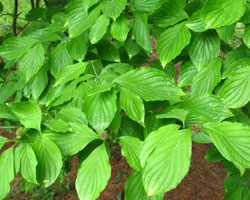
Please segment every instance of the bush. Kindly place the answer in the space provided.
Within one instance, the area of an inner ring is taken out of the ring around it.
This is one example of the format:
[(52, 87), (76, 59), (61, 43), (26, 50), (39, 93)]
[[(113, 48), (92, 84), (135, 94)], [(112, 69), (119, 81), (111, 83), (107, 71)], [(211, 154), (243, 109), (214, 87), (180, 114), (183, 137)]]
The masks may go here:
[(129, 1), (125, 0), (73, 0), (69, 1), (53, 0), (25, 6), (31, 9), (25, 17), (26, 24), (20, 28), (17, 0), (15, 1), (12, 32), (6, 32), (1, 42), (0, 54), (2, 58), (0, 76), (0, 115), (2, 128), (17, 128), (15, 139), (10, 139), (0, 136), (0, 148), (9, 142), (12, 146), (0, 154), (0, 199), (4, 199), (10, 190), (10, 183), (19, 172), (27, 183), (48, 187), (58, 179), (59, 175), (66, 171), (64, 163), (67, 157), (78, 156), (79, 164), (78, 173), (75, 185), (80, 199), (92, 200), (97, 199), (101, 191), (105, 189), (111, 174), (109, 146), (113, 144), (121, 144), (121, 152), (133, 170), (125, 184), (125, 200), (163, 199), (164, 193), (176, 187), (186, 175), (190, 168), (192, 142), (213, 144), (204, 157), (210, 161), (223, 161), (227, 174), (224, 199), (250, 199), (249, 179), (250, 156), (250, 0), (133, 0)]

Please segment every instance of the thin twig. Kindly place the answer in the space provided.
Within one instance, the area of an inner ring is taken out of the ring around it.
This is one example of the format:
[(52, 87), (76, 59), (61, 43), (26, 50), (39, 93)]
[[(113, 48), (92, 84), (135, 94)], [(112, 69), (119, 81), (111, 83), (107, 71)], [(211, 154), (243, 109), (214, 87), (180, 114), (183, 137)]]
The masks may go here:
[(18, 11), (18, 0), (15, 0), (14, 10), (13, 23), (13, 34), (16, 35), (17, 35), (17, 25)]
[(15, 129), (20, 127), (14, 126), (0, 126), (0, 129), (9, 129), (7, 128)]
[(31, 0), (31, 6), (33, 10), (35, 7), (34, 0)]
[(19, 34), (22, 33), (30, 23), (29, 21), (28, 23), (26, 23), (24, 27), (21, 28), (17, 34), (17, 35), (21, 35)]
[(39, 8), (40, 2), (40, 0), (36, 0), (36, 8)]

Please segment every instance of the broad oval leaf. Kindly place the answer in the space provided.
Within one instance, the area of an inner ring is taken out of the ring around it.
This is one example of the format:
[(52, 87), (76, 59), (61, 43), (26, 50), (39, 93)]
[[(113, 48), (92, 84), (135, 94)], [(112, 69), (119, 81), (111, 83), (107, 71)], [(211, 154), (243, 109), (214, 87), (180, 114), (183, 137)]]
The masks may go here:
[(192, 14), (191, 18), (187, 21), (186, 25), (187, 27), (195, 32), (202, 32), (206, 31), (205, 25), (201, 18), (201, 11), (203, 10), (198, 10)]
[(25, 127), (26, 128), (33, 128), (38, 130), (39, 131), (40, 131), (41, 119), (41, 111), (40, 107), (36, 104), (31, 102), (18, 102), (20, 103), (9, 104), (9, 106), (11, 110), (17, 117), (20, 121)]
[(82, 111), (81, 109), (74, 107), (65, 107), (61, 109), (58, 113), (59, 118), (67, 122), (71, 122), (76, 123), (87, 125), (88, 123), (85, 115)]
[(187, 61), (189, 62), (186, 62), (181, 65), (178, 77), (178, 85), (179, 87), (190, 86), (192, 83), (193, 79), (196, 75), (197, 74), (197, 70), (196, 68), (191, 61)]
[(143, 126), (144, 126), (144, 121), (145, 111), (143, 102), (139, 96), (131, 91), (124, 88), (121, 88), (120, 97), (120, 102), (121, 108), (125, 110), (126, 113), (131, 119), (136, 121)]
[(203, 117), (207, 120), (217, 121), (221, 121), (227, 118), (232, 116), (232, 114), (226, 106), (225, 104), (220, 98), (213, 95), (205, 94), (201, 95), (193, 95), (189, 97), (186, 97), (182, 103), (181, 102), (181, 107), (188, 111), (194, 115)]
[(191, 86), (191, 93), (194, 94), (203, 94), (210, 93), (210, 95), (216, 86), (221, 80), (221, 68), (222, 62), (221, 64), (221, 59), (215, 59), (211, 61), (205, 66), (194, 76)]
[(97, 134), (94, 132), (88, 127), (86, 125), (74, 123), (70, 123), (71, 128), (72, 132), (61, 133), (53, 132), (48, 131), (44, 133), (44, 135), (51, 139), (59, 148), (64, 156), (70, 156), (74, 155), (80, 151), (92, 141), (93, 141), (99, 138)]
[[(93, 25), (99, 15), (101, 11), (101, 6), (102, 4), (97, 5), (97, 6), (87, 13), (86, 10), (87, 9), (86, 5), (83, 0), (72, 0), (74, 1), (70, 1), (66, 8), (67, 18), (67, 22), (69, 30), (69, 34), (70, 38), (72, 38), (76, 37), (85, 31)], [(92, 2), (95, 3), (97, 2)]]
[(212, 122), (214, 123), (209, 123), (204, 125), (204, 129), (210, 136), (212, 140), (216, 147), (225, 158), (230, 161), (234, 163), (239, 164), (249, 169), (250, 165), (250, 152), (249, 148), (250, 144), (250, 127), (244, 125), (240, 123), (224, 122)]
[(184, 22), (169, 28), (162, 33), (159, 37), (157, 41), (157, 51), (163, 68), (173, 59), (179, 55), (184, 48), (185, 47), (189, 44), (191, 36), (189, 29), (185, 26), (185, 22)]
[(54, 87), (56, 86), (67, 82), (78, 78), (86, 69), (89, 63), (87, 62), (80, 62), (75, 64), (69, 65), (64, 68), (58, 73), (56, 82), (54, 86)]
[(68, 52), (72, 59), (77, 60), (83, 60), (85, 57), (87, 53), (87, 49), (88, 49), (87, 43), (85, 38), (82, 34), (77, 37), (73, 38), (68, 42), (67, 47), (68, 45)]
[(92, 127), (98, 131), (100, 131), (104, 130), (109, 126), (113, 119), (115, 115), (117, 109), (116, 104), (116, 93), (113, 91), (109, 91), (111, 92), (98, 93), (94, 95), (90, 96), (87, 97), (84, 102), (84, 107), (85, 113), (89, 122)]
[(146, 139), (144, 143), (140, 158), (142, 167), (142, 181), (145, 189), (149, 196), (155, 195), (159, 194), (164, 193), (176, 187), (181, 181), (188, 172), (191, 160), (191, 148), (192, 140), (191, 135), (191, 130), (185, 129), (180, 131), (178, 125), (166, 125), (151, 133)]
[(32, 147), (35, 153), (38, 162), (37, 169), (37, 179), (38, 183), (39, 183), (45, 187), (47, 187), (51, 185), (57, 178), (61, 170), (62, 166), (62, 157), (61, 153), (59, 149), (54, 142), (53, 142), (47, 137), (42, 135), (34, 142), (33, 147)]
[(18, 66), (18, 68), (24, 76), (27, 83), (36, 73), (37, 73), (42, 66), (44, 61), (44, 56), (45, 52), (42, 44), (40, 43), (38, 43), (32, 47), (20, 60)]
[(199, 71), (214, 58), (215, 58), (219, 55), (220, 49), (220, 41), (218, 36), (215, 30), (208, 30), (208, 31), (201, 33), (196, 33), (193, 38), (189, 47), (189, 53), (191, 60), (196, 67), (198, 71)]
[(0, 56), (4, 58), (5, 59), (11, 60), (20, 58), (23, 55), (38, 41), (34, 39), (29, 37), (13, 37), (8, 39), (7, 39), (1, 44), (0, 49)]
[[(166, 1), (157, 9), (150, 15), (149, 16), (150, 20), (157, 26), (162, 27), (167, 27), (175, 24), (183, 20), (188, 18), (188, 16), (186, 12), (184, 11), (184, 7), (181, 3), (180, 1), (173, 0), (169, 0), (167, 1)], [(154, 3), (157, 3), (157, 0), (154, 0)]]
[(122, 42), (126, 40), (128, 33), (130, 30), (129, 22), (128, 21), (124, 15), (121, 15), (116, 21), (112, 23), (111, 29), (111, 33), (113, 37), (117, 40), (122, 41)]
[(156, 8), (160, 7), (161, 4), (161, 0), (132, 0), (131, 3), (134, 8), (139, 11), (147, 12), (151, 12), (155, 10)]
[(164, 72), (154, 68), (148, 67), (142, 67), (144, 68), (139, 68), (128, 72), (115, 79), (113, 82), (118, 83), (120, 86), (132, 91), (138, 95), (143, 99), (146, 101), (167, 100), (171, 100), (176, 101), (180, 100), (180, 95), (181, 97), (184, 93), (183, 92)]
[(238, 108), (246, 104), (250, 101), (250, 66), (245, 66), (247, 67), (243, 67), (240, 69), (235, 71), (224, 83), (220, 89), (218, 93), (218, 96), (225, 100), (226, 103), (228, 107), (233, 108)]
[(235, 32), (236, 24), (235, 22), (234, 24), (226, 26), (221, 27), (217, 29), (216, 30), (221, 40), (222, 40), (229, 44), (232, 44), (233, 37)]
[(0, 199), (4, 199), (7, 194), (9, 193), (10, 189), (10, 183), (14, 178), (14, 151), (13, 147), (12, 147), (0, 154), (0, 172), (1, 176), (0, 181)]
[(201, 15), (204, 22), (206, 26), (206, 28), (210, 29), (214, 29), (219, 27), (228, 25), (232, 24), (237, 21), (243, 16), (245, 9), (245, 0), (207, 0), (203, 8)]
[(18, 149), (20, 158), (20, 172), (22, 176), (23, 177), (29, 182), (36, 183), (34, 184), (38, 184), (36, 178), (36, 167), (38, 164), (35, 153), (34, 152), (31, 146), (27, 145), (21, 145), (16, 149)]
[(149, 33), (148, 22), (148, 17), (146, 14), (140, 13), (135, 12), (134, 14), (134, 18), (133, 29), (133, 34), (137, 43), (143, 48), (148, 51), (151, 52), (152, 52), (152, 50)]
[(130, 166), (134, 169), (139, 171), (141, 170), (140, 159), (140, 154), (142, 149), (143, 143), (143, 141), (142, 141), (137, 138), (129, 136), (120, 136), (119, 139), (121, 143), (121, 152), (122, 154), (126, 159)]
[(94, 44), (98, 42), (103, 37), (107, 30), (108, 24), (109, 26), (110, 19), (104, 15), (100, 15), (96, 21), (92, 26), (90, 29), (89, 37), (90, 39), (91, 44)]
[(111, 18), (115, 21), (116, 21), (117, 17), (119, 17), (122, 12), (125, 8), (127, 3), (127, 0), (114, 0), (110, 1), (104, 1), (102, 10), (104, 14), (105, 15)]
[(64, 68), (69, 65), (73, 63), (73, 62), (69, 54), (67, 47), (67, 43), (65, 42), (59, 44), (54, 48), (53, 48), (49, 55), (49, 69), (51, 73), (54, 77), (57, 77), (58, 73)]
[(109, 162), (109, 158), (107, 154), (106, 149), (104, 144), (103, 144), (98, 147), (83, 161), (78, 170), (76, 181), (76, 189), (80, 200), (95, 199), (97, 199), (100, 194), (101, 191), (104, 190), (107, 184), (109, 179), (111, 176), (111, 167)]
[(47, 66), (43, 66), (37, 74), (33, 77), (32, 81), (31, 90), (32, 96), (36, 99), (38, 99), (46, 87), (48, 83), (48, 70)]
[(165, 194), (160, 194), (156, 196), (148, 196), (148, 195), (145, 190), (142, 181), (142, 172), (132, 170), (129, 177), (126, 181), (125, 186), (125, 200), (132, 200), (130, 199), (137, 200), (162, 200), (164, 195)]

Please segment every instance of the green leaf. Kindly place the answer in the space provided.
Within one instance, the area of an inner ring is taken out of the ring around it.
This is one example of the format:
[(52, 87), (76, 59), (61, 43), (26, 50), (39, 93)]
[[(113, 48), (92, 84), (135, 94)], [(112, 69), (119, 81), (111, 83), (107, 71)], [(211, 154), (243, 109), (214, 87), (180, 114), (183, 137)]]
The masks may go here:
[(220, 49), (220, 40), (215, 30), (208, 30), (208, 31), (201, 33), (196, 33), (193, 38), (189, 47), (189, 53), (191, 60), (196, 67), (199, 72), (205, 65), (206, 65), (214, 58), (215, 58), (219, 55)]
[(212, 140), (216, 147), (223, 156), (224, 157), (231, 162), (238, 164), (238, 163), (243, 166), (249, 169), (250, 165), (250, 153), (249, 149), (250, 141), (250, 127), (244, 126), (244, 125), (240, 123), (224, 122), (212, 122), (214, 123), (209, 123), (204, 125), (204, 127), (205, 131), (209, 134)]
[(144, 138), (143, 133), (143, 127), (141, 126), (137, 123), (126, 116), (124, 116), (123, 118), (122, 116), (121, 122), (119, 136), (128, 136), (135, 137), (141, 140), (145, 139)]
[(3, 10), (3, 5), (0, 1), (0, 14)]
[(233, 36), (235, 32), (236, 24), (235, 22), (234, 24), (226, 26), (221, 27), (216, 30), (221, 40), (223, 40), (229, 44), (232, 44)]
[[(99, 15), (101, 11), (101, 6), (102, 4), (97, 5), (97, 6), (87, 13), (86, 10), (88, 9), (83, 1), (84, 0), (74, 0), (69, 2), (66, 9), (67, 17), (67, 22), (69, 30), (69, 34), (70, 38), (72, 38), (76, 37), (85, 31), (93, 25)], [(92, 2), (95, 3), (95, 1)]]
[(99, 2), (99, 0), (82, 0), (83, 5), (83, 9), (84, 8), (86, 13), (88, 13), (89, 8), (91, 8), (91, 7)]
[(243, 36), (243, 40), (247, 47), (250, 48), (250, 25), (248, 25), (245, 29), (244, 35)]
[(211, 61), (198, 72), (194, 77), (191, 86), (191, 94), (204, 94), (209, 93), (210, 95), (216, 86), (221, 80), (221, 65), (222, 67), (221, 59), (215, 59)]
[(0, 151), (1, 149), (5, 144), (6, 143), (10, 141), (11, 141), (11, 140), (5, 137), (0, 136)]
[(132, 8), (133, 6), (136, 10), (144, 12), (151, 12), (155, 10), (157, 8), (161, 6), (161, 0), (132, 0), (131, 2), (132, 4)]
[(86, 125), (75, 123), (70, 123), (70, 126), (73, 131), (73, 132), (62, 133), (49, 131), (45, 132), (44, 135), (52, 140), (59, 148), (64, 156), (70, 156), (74, 155), (83, 149), (91, 142), (97, 139), (99, 139), (98, 135), (94, 132)]
[(19, 151), (20, 155), (20, 164), (21, 162), (20, 172), (23, 178), (25, 178), (28, 182), (32, 182), (33, 183), (38, 184), (36, 178), (36, 167), (38, 164), (35, 153), (34, 152), (31, 146), (27, 145), (21, 145), (17, 148), (18, 150), (16, 151)]
[(32, 47), (20, 60), (18, 66), (18, 68), (24, 76), (27, 83), (38, 71), (39, 71), (42, 66), (44, 61), (44, 57), (45, 51), (42, 44), (40, 43), (38, 43)]
[(63, 107), (58, 113), (59, 118), (67, 122), (72, 122), (86, 125), (88, 124), (85, 114), (79, 109), (75, 107)]
[(31, 88), (31, 92), (34, 98), (37, 99), (38, 99), (46, 87), (48, 83), (48, 70), (47, 66), (43, 66), (37, 74), (36, 74), (32, 80)]
[(5, 59), (12, 60), (20, 58), (23, 55), (38, 41), (34, 39), (29, 37), (13, 37), (8, 39), (7, 39), (1, 44), (0, 49), (0, 56), (4, 58)]
[(50, 120), (43, 123), (46, 126), (51, 130), (57, 132), (67, 132), (72, 131), (71, 128), (70, 128), (68, 123), (60, 119), (50, 119)]
[(180, 97), (184, 94), (183, 92), (164, 72), (154, 68), (148, 67), (142, 67), (144, 68), (139, 68), (128, 72), (115, 79), (113, 82), (117, 83), (122, 87), (132, 91), (146, 101), (167, 100), (179, 101)]
[(236, 118), (238, 122), (239, 122), (245, 125), (250, 127), (250, 118), (241, 110), (243, 109), (232, 109), (232, 112)]
[(144, 126), (144, 119), (145, 113), (144, 106), (143, 102), (139, 96), (131, 91), (124, 88), (121, 89), (120, 98), (120, 103), (121, 107), (132, 120), (134, 120), (143, 126)]
[(102, 145), (98, 147), (84, 160), (79, 169), (77, 174), (76, 185), (76, 189), (80, 200), (95, 199), (97, 199), (100, 194), (101, 191), (104, 190), (111, 176), (111, 167), (109, 162), (109, 158), (106, 151), (105, 146), (103, 143)]
[(8, 82), (1, 87), (0, 88), (0, 103), (3, 103), (11, 96), (16, 92), (18, 86), (17, 85), (18, 82), (14, 81), (10, 81)]
[(245, 0), (207, 0), (203, 8), (201, 15), (207, 29), (212, 29), (228, 25), (230, 25), (236, 22), (243, 16), (245, 9)]
[(30, 102), (26, 101), (28, 102), (21, 102), (17, 103), (9, 104), (9, 106), (11, 110), (25, 127), (26, 128), (33, 128), (38, 130), (39, 131), (40, 131), (41, 119), (41, 110), (39, 106), (37, 104)]
[(214, 146), (212, 146), (206, 151), (205, 158), (207, 160), (210, 162), (217, 162), (225, 160), (224, 158), (220, 153), (217, 148), (213, 145)]
[(104, 14), (105, 15), (111, 18), (115, 21), (116, 21), (117, 17), (119, 17), (122, 12), (125, 8), (127, 3), (127, 0), (114, 0), (110, 1), (104, 1), (102, 10)]
[[(165, 2), (159, 7), (159, 8), (152, 13), (152, 15), (149, 15), (150, 20), (152, 21), (154, 25), (161, 27), (167, 27), (175, 24), (183, 20), (188, 18), (188, 16), (184, 9), (183, 5), (178, 1), (174, 0), (169, 0)], [(152, 2), (157, 3), (158, 0)]]
[(176, 187), (181, 181), (188, 172), (191, 160), (191, 146), (192, 142), (191, 137), (191, 131), (187, 129), (179, 130), (179, 125), (166, 125), (151, 133), (146, 139), (143, 146), (140, 159), (143, 170), (142, 171), (142, 181), (145, 189), (148, 195), (150, 196), (159, 194), (164, 193)]
[(159, 112), (161, 113), (156, 115), (156, 118), (171, 118), (178, 119), (184, 124), (185, 124), (185, 120), (189, 112), (189, 111), (183, 109), (175, 108), (169, 108), (171, 109), (166, 109), (161, 112)]
[(130, 166), (134, 169), (139, 171), (141, 170), (140, 159), (140, 154), (142, 149), (143, 143), (142, 141), (137, 138), (128, 136), (120, 136), (119, 139), (121, 143), (121, 151), (122, 155), (126, 158), (126, 160)]
[(142, 181), (142, 173), (138, 171), (132, 170), (129, 177), (126, 181), (125, 186), (125, 200), (132, 200), (130, 199), (137, 200), (162, 200), (164, 195), (165, 194), (160, 194), (156, 196), (151, 196), (149, 197), (144, 188)]
[(111, 33), (112, 35), (116, 40), (124, 42), (126, 40), (128, 33), (130, 30), (129, 22), (128, 21), (124, 15), (122, 14), (116, 21), (112, 23), (111, 29)]
[(61, 37), (55, 33), (52, 33), (48, 31), (43, 29), (38, 29), (40, 30), (37, 30), (29, 34), (28, 35), (28, 36), (40, 41), (41, 42), (43, 43), (56, 41), (61, 40)]
[(99, 56), (104, 60), (114, 62), (120, 62), (120, 57), (119, 52), (115, 46), (108, 41), (104, 41), (104, 40), (102, 41), (97, 44), (97, 48), (98, 56)]
[(18, 120), (14, 114), (13, 114), (8, 106), (4, 104), (0, 104), (0, 118), (16, 120)]
[(113, 119), (115, 115), (117, 109), (116, 104), (116, 93), (112, 91), (108, 92), (100, 93), (90, 96), (89, 96), (85, 99), (84, 103), (84, 107), (85, 113), (89, 122), (92, 127), (98, 131), (100, 131), (104, 130), (109, 126)]
[(69, 65), (73, 63), (72, 59), (71, 58), (67, 49), (67, 43), (64, 42), (59, 44), (54, 48), (53, 48), (49, 55), (49, 69), (51, 73), (54, 77), (57, 77), (58, 73), (64, 68)]
[(193, 79), (196, 75), (197, 74), (197, 70), (196, 68), (191, 61), (188, 61), (181, 65), (180, 70), (178, 77), (178, 85), (179, 87), (190, 86), (192, 83)]
[(90, 31), (89, 36), (91, 44), (94, 44), (98, 42), (103, 37), (107, 30), (108, 24), (109, 26), (110, 19), (104, 15), (100, 15), (94, 24), (90, 29)]
[(191, 34), (189, 30), (185, 25), (185, 23), (181, 23), (173, 27), (169, 28), (162, 33), (159, 37), (157, 43), (157, 51), (163, 68), (173, 59), (178, 56), (181, 52), (189, 43), (191, 36)]
[(132, 37), (130, 37), (126, 40), (125, 47), (126, 51), (130, 59), (139, 53), (142, 49), (136, 42)]
[(193, 95), (184, 99), (185, 100), (181, 103), (181, 107), (186, 110), (187, 110), (194, 115), (203, 117), (207, 120), (216, 121), (221, 121), (231, 116), (232, 116), (232, 114), (221, 99), (220, 98), (213, 95), (205, 94), (203, 95)]
[(202, 9), (198, 10), (192, 14), (191, 18), (187, 21), (186, 26), (193, 31), (198, 32), (202, 32), (206, 31), (205, 25), (201, 18), (201, 14), (202, 10), (200, 10)]
[(1, 190), (0, 191), (0, 199), (4, 199), (6, 195), (10, 192), (10, 183), (14, 178), (14, 153), (13, 148), (10, 148), (0, 154), (0, 175), (1, 173), (0, 186)]
[(61, 170), (62, 166), (62, 157), (61, 153), (59, 149), (55, 144), (55, 143), (51, 141), (48, 137), (42, 135), (34, 142), (33, 149), (34, 151), (38, 162), (37, 171), (37, 180), (42, 186), (46, 187), (50, 186), (57, 178)]
[(225, 100), (227, 106), (231, 108), (238, 108), (248, 103), (250, 99), (250, 78), (249, 80), (250, 72), (250, 66), (247, 66), (235, 71), (224, 83), (220, 89), (218, 93), (218, 96)]
[(134, 15), (134, 20), (133, 27), (132, 31), (136, 41), (141, 47), (150, 52), (152, 52), (152, 49), (150, 39), (148, 24), (148, 18), (146, 14), (140, 13), (135, 12)]
[(69, 55), (70, 55), (72, 59), (76, 60), (80, 61), (78, 60), (83, 60), (85, 57), (86, 56), (88, 47), (84, 35), (79, 35), (78, 37), (72, 38), (70, 40), (68, 44), (68, 49)]
[(67, 82), (78, 78), (86, 69), (86, 67), (90, 64), (87, 62), (80, 62), (75, 64), (69, 65), (64, 68), (58, 73), (56, 82), (54, 86), (54, 87), (56, 86)]

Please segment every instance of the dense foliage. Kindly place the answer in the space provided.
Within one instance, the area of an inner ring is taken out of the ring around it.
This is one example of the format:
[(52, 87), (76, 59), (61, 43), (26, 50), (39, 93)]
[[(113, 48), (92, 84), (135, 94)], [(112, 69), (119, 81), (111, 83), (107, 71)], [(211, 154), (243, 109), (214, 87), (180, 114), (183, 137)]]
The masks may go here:
[[(72, 156), (78, 156), (79, 163), (76, 186), (79, 198), (83, 200), (92, 200), (97, 199), (101, 191), (105, 189), (111, 175), (111, 166), (109, 162), (110, 145), (120, 144), (122, 154), (133, 169), (125, 185), (125, 200), (163, 199), (164, 193), (176, 187), (186, 175), (190, 168), (192, 142), (203, 143), (211, 143), (211, 147), (207, 152), (205, 158), (210, 161), (223, 161), (227, 174), (224, 200), (250, 200), (250, 170), (250, 88), (250, 0), (103, 0), (50, 0), (31, 4), (21, 24), (18, 11), (18, 0), (13, 1), (14, 8), (12, 26), (1, 39), (0, 52), (2, 59), (0, 66), (0, 108), (1, 128), (17, 128), (15, 139), (10, 139), (0, 136), (0, 149), (8, 142), (12, 146), (0, 154), (0, 199), (4, 199), (10, 190), (10, 184), (17, 174), (21, 174), (27, 190), (35, 185), (49, 186), (68, 172), (67, 163)], [(4, 6), (0, 3), (0, 12), (5, 12)]]

